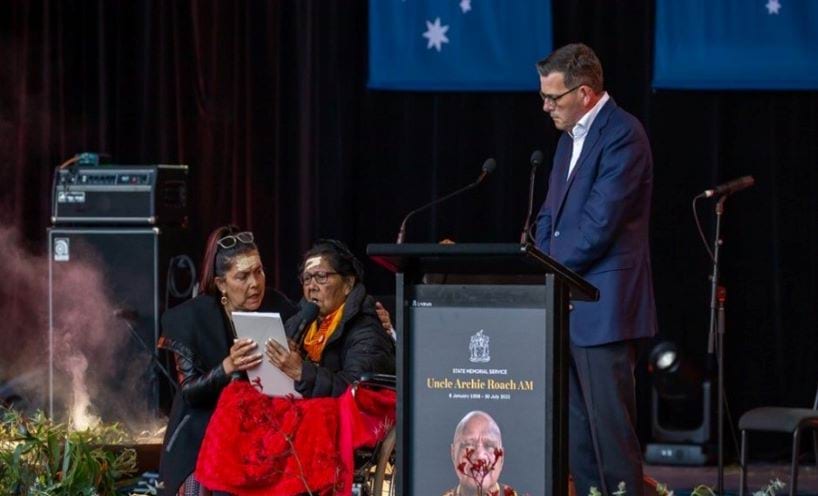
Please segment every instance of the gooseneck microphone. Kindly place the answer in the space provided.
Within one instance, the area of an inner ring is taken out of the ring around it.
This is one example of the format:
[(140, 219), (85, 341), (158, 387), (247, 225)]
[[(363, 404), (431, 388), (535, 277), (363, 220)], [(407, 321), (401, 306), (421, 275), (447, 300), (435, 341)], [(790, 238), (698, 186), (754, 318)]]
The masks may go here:
[(295, 333), (292, 340), (300, 346), (301, 346), (304, 337), (305, 329), (318, 317), (319, 309), (318, 305), (310, 301), (303, 300), (300, 304), (300, 309), (299, 314), (301, 318)]
[(753, 186), (755, 182), (754, 178), (751, 176), (745, 176), (738, 178), (719, 185), (712, 189), (705, 190), (701, 195), (707, 198), (715, 196), (722, 196), (731, 194)]
[(544, 157), (542, 151), (538, 150), (535, 150), (530, 157), (530, 162), (531, 166), (529, 186), (528, 209), (520, 239), (521, 244), (528, 242), (531, 237), (530, 231), (531, 229), (531, 218), (533, 210), (533, 206), (535, 182), (537, 168), (543, 163)]
[(400, 226), (399, 232), (397, 236), (396, 244), (403, 244), (405, 237), (405, 233), (407, 221), (415, 214), (424, 210), (477, 186), (491, 173), (496, 169), (496, 162), (493, 158), (489, 158), (482, 164), (482, 170), (476, 181), (446, 195), (409, 212), (404, 218)]

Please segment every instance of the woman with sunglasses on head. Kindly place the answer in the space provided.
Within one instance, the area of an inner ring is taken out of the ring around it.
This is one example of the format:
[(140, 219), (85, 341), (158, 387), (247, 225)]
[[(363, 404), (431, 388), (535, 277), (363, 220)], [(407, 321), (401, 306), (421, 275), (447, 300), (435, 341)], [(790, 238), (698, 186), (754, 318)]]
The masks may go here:
[[(230, 318), (232, 311), (255, 311), (261, 309), (265, 296), (265, 274), (252, 232), (241, 232), (234, 226), (223, 226), (213, 231), (208, 239), (202, 266), (199, 296), (167, 311), (162, 318), (163, 333), (158, 346), (173, 353), (179, 385), (171, 410), (160, 462), (160, 479), (164, 484), (164, 494), (203, 496), (213, 494), (197, 482), (193, 473), (202, 440), (220, 393), (235, 374), (246, 378), (245, 371), (261, 363), (263, 357), (255, 342), (248, 339), (237, 339)], [(295, 309), (283, 295), (273, 293), (262, 310), (279, 312), (286, 317), (295, 314)]]
[(289, 349), (272, 340), (266, 344), (266, 354), (270, 362), (294, 380), (297, 391), (307, 398), (339, 396), (365, 372), (395, 374), (395, 341), (382, 329), (386, 324), (379, 318), (374, 299), (368, 295), (364, 286), (362, 265), (343, 243), (333, 240), (320, 240), (303, 256), (300, 272), (304, 300), (316, 304), (319, 310), (317, 320), (304, 329), (302, 337), (297, 336), (301, 321), (299, 316), (292, 317), (284, 324), (290, 341)]

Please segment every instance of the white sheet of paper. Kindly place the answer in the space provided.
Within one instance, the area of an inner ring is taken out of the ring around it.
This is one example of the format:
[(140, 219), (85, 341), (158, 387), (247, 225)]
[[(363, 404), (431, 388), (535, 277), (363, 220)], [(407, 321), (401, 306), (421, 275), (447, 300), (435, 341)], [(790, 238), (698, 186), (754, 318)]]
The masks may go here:
[(232, 312), (233, 323), (238, 337), (254, 339), (258, 346), (258, 352), (264, 355), (262, 363), (247, 372), (251, 384), (261, 392), (269, 396), (286, 396), (291, 395), (297, 398), (303, 397), (295, 389), (293, 380), (270, 362), (265, 353), (265, 345), (268, 339), (273, 339), (284, 346), (288, 347), (286, 335), (280, 314), (276, 313), (250, 312)]

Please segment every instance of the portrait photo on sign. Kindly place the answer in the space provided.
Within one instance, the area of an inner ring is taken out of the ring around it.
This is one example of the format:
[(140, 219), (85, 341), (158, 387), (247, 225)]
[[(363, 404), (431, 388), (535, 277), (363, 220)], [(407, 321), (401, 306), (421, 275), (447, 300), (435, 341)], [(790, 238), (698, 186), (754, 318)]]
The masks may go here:
[(465, 414), (455, 428), (450, 449), (453, 468), (458, 481), (456, 486), (443, 492), (443, 496), (455, 496), (497, 494), (504, 496), (517, 495), (516, 489), (502, 479), (502, 475), (506, 452), (503, 442), (501, 429), (493, 417), (486, 412), (478, 410), (474, 410)]
[(516, 308), (492, 308), (491, 291), (475, 294), (475, 307), (447, 306), (449, 288), (440, 288), (441, 295), (424, 295), (431, 306), (416, 306), (409, 309), (414, 350), (409, 354), (414, 377), (408, 419), (413, 434), (407, 444), (408, 476), (414, 494), (458, 495), (479, 494), (545, 494), (546, 481), (542, 470), (530, 470), (546, 464), (547, 431), (545, 427), (546, 368), (544, 359), (547, 346), (543, 326), (545, 312), (522, 297), (514, 300), (520, 305)]

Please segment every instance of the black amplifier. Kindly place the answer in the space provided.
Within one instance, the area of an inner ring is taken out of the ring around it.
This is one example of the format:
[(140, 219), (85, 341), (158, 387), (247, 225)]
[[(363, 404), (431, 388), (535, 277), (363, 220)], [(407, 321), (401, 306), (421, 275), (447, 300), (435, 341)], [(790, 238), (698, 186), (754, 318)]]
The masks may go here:
[(108, 165), (86, 166), (79, 165), (56, 170), (53, 183), (51, 223), (56, 224), (84, 225), (88, 224), (165, 225), (186, 224), (188, 211), (188, 165)]

